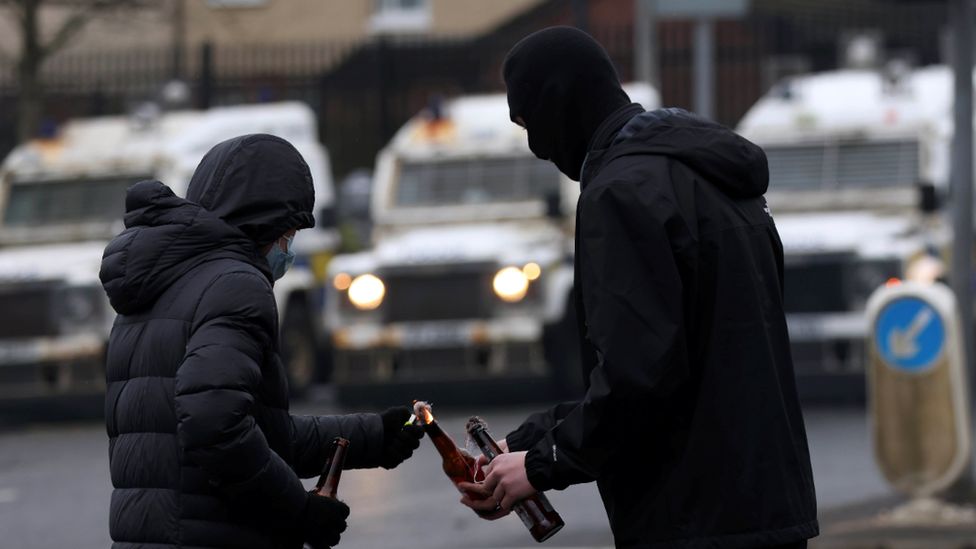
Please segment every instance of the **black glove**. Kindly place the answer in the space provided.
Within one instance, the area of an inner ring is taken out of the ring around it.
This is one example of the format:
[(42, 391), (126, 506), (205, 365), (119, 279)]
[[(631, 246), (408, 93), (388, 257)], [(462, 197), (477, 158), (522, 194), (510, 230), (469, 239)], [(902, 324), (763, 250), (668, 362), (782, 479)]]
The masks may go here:
[(380, 465), (388, 470), (394, 468), (412, 455), (413, 451), (417, 449), (424, 434), (423, 426), (417, 425), (404, 425), (411, 415), (411, 410), (406, 407), (391, 408), (380, 414), (384, 431), (383, 435), (384, 439)]
[(347, 528), (346, 519), (349, 514), (349, 508), (345, 503), (331, 498), (319, 496), (311, 493), (307, 497), (306, 505), (301, 522), (303, 540), (314, 549), (326, 549), (339, 543), (340, 535)]

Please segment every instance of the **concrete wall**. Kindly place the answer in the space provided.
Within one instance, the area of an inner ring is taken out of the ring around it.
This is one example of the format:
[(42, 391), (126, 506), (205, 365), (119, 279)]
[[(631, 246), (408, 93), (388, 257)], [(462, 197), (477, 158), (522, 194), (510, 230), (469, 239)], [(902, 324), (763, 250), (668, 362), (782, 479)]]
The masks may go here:
[[(371, 36), (374, 0), (263, 0), (263, 6), (250, 8), (214, 8), (206, 0), (185, 0), (186, 45), (192, 48), (208, 40), (217, 45), (303, 42), (354, 41)], [(174, 0), (159, 0), (156, 8), (136, 11), (110, 12), (95, 19), (68, 48), (73, 52), (166, 47), (172, 44)], [(470, 35), (487, 31), (509, 18), (541, 2), (541, 0), (429, 0), (429, 24), (416, 33), (429, 36)], [(7, 8), (0, 8), (0, 51), (10, 55), (18, 51), (20, 38), (14, 12)], [(48, 36), (64, 21), (69, 12), (63, 8), (49, 7), (42, 10), (42, 22)]]

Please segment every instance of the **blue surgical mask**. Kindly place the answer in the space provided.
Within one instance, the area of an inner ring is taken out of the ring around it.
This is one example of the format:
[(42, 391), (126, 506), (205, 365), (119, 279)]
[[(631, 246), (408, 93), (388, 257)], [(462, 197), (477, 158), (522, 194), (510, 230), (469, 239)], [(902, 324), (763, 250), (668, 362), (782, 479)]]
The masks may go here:
[(292, 248), (293, 237), (286, 237), (287, 241), (287, 252), (283, 251), (276, 240), (267, 254), (266, 258), (271, 268), (272, 273), (275, 280), (280, 279), (288, 270), (293, 264), (295, 260), (295, 254)]

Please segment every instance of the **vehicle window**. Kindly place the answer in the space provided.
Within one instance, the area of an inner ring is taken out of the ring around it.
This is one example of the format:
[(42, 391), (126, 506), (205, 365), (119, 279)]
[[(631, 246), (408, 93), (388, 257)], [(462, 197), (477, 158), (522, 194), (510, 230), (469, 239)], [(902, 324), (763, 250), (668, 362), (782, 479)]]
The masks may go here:
[(798, 145), (765, 147), (768, 159), (771, 190), (814, 190), (824, 188), (867, 188), (909, 186), (917, 183), (919, 175), (919, 143), (913, 139), (887, 141), (825, 142)]
[(405, 162), (401, 166), (396, 195), (396, 205), (403, 207), (479, 204), (517, 202), (542, 199), (549, 194), (559, 191), (560, 172), (550, 163), (526, 156), (501, 158), (481, 158), (431, 162)]
[(3, 217), (3, 225), (11, 227), (26, 227), (48, 225), (60, 225), (84, 222), (110, 222), (121, 219), (124, 215), (125, 193), (127, 188), (141, 178), (135, 177), (122, 178), (44, 182), (18, 182), (11, 185)]

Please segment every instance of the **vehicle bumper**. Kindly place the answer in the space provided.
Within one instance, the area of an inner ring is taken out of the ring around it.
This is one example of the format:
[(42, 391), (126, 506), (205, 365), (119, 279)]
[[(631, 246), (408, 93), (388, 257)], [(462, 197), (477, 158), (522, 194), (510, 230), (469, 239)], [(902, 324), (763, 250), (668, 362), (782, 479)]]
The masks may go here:
[(787, 315), (791, 344), (792, 357), (798, 392), (803, 402), (820, 403), (863, 402), (865, 386), (866, 337), (869, 329), (864, 311), (833, 313), (796, 313)]
[(547, 372), (542, 342), (543, 324), (538, 318), (510, 317), (505, 319), (401, 323), (385, 325), (361, 324), (337, 329), (333, 333), (335, 367), (334, 378), (337, 383), (364, 382), (378, 382), (434, 379), (438, 380), (520, 376), (543, 376)]
[(864, 311), (849, 311), (845, 312), (817, 313), (787, 313), (787, 320), (791, 342), (811, 342), (852, 339), (863, 339), (866, 335), (868, 330), (867, 321)]
[(90, 394), (104, 391), (104, 367), (105, 341), (103, 336), (95, 334), (76, 334), (76, 335), (0, 341), (0, 398), (23, 398), (54, 395), (77, 394)]

